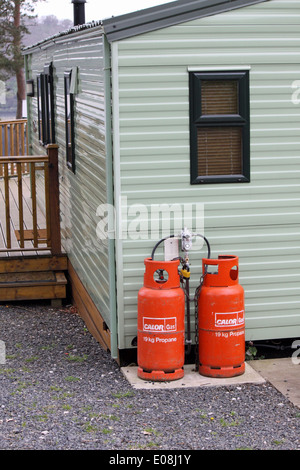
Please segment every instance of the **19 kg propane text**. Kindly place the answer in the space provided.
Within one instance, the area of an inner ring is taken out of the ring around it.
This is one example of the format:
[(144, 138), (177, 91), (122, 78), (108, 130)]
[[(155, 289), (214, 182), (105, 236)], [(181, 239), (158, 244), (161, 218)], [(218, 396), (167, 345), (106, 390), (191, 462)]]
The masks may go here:
[(144, 336), (143, 339), (143, 341), (153, 343), (151, 344), (158, 343), (166, 343), (177, 342), (177, 337), (172, 336), (166, 337), (161, 337), (155, 336), (157, 337), (152, 337)]

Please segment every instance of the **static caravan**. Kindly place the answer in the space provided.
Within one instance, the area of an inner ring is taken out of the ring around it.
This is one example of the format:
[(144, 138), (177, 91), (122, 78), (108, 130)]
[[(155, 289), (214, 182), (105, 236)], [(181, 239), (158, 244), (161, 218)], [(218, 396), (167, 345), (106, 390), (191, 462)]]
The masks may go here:
[[(179, 0), (167, 4), (105, 20), (80, 25), (26, 48), (24, 52), (27, 79), (34, 80), (35, 95), (28, 98), (28, 119), (31, 154), (40, 154), (49, 143), (58, 145), (62, 245), (68, 256), (70, 281), (74, 300), (90, 331), (119, 360), (136, 350), (137, 324), (137, 294), (143, 283), (144, 259), (150, 256), (156, 243), (171, 233), (179, 234), (184, 227), (203, 234), (209, 242), (212, 256), (231, 254), (239, 257), (239, 280), (245, 291), (246, 341), (300, 337), (300, 18), (299, 0)], [(206, 256), (206, 244), (194, 241), (190, 252), (191, 290), (198, 286), (202, 268), (201, 259)], [(191, 329), (194, 334), (194, 313), (191, 307)]]

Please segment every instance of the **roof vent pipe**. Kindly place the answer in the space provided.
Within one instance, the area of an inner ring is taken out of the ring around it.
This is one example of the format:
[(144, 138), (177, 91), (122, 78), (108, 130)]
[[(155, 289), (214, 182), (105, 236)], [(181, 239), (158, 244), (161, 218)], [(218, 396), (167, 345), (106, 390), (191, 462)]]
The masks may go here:
[(85, 24), (85, 6), (86, 0), (72, 0), (73, 5), (74, 25), (75, 26), (82, 25), (80, 24)]

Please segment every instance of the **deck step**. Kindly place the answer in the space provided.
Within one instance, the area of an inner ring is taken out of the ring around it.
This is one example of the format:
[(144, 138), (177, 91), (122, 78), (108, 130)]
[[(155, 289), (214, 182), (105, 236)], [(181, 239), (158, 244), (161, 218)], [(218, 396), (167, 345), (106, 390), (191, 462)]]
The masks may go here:
[(67, 256), (64, 254), (55, 256), (47, 255), (17, 257), (10, 257), (0, 258), (0, 273), (34, 272), (45, 271), (65, 271), (68, 269), (67, 264)]
[(66, 284), (66, 279), (64, 273), (58, 272), (47, 271), (45, 272), (38, 272), (16, 273), (10, 273), (0, 274), (0, 287), (21, 287), (27, 285), (32, 285), (33, 283), (37, 285), (45, 285), (62, 284)]
[(0, 260), (0, 302), (12, 301), (29, 300), (63, 299), (66, 298), (67, 279), (65, 273), (67, 270), (67, 256), (39, 256), (37, 257), (27, 257), (12, 259), (8, 258)]
[(66, 290), (67, 280), (63, 272), (40, 272), (38, 273), (10, 273), (6, 275), (2, 275), (0, 278), (0, 301), (9, 301), (47, 299), (62, 299), (66, 297)]

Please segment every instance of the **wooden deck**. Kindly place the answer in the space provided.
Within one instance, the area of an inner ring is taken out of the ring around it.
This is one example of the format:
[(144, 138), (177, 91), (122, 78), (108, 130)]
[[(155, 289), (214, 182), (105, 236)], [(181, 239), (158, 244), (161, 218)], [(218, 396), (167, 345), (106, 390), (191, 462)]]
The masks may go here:
[(37, 227), (39, 234), (39, 239), (44, 240), (44, 243), (39, 243), (39, 250), (35, 250), (33, 240), (34, 240), (33, 231), (33, 208), (30, 187), (30, 175), (23, 175), (23, 192), (22, 196), (23, 200), (24, 241), (24, 249), (20, 249), (20, 231), (19, 208), (18, 185), (17, 178), (11, 177), (9, 181), (10, 226), (10, 231), (11, 249), (7, 250), (6, 236), (7, 230), (5, 208), (6, 204), (4, 182), (4, 178), (0, 179), (0, 259), (4, 257), (21, 256), (29, 256), (50, 255), (51, 252), (47, 246), (46, 225), (46, 219), (44, 215), (37, 205), (36, 211), (37, 219)]
[[(3, 167), (0, 177), (0, 301), (43, 299), (61, 300), (66, 297), (66, 287), (67, 255), (61, 251), (59, 215), (59, 200), (57, 162), (57, 146), (49, 146), (47, 156), (25, 157), (0, 157), (0, 163)], [(44, 197), (44, 210), (42, 211), (37, 203), (38, 197), (37, 193), (36, 176), (38, 171), (42, 171), (44, 175), (43, 181), (45, 186), (42, 190)], [(29, 164), (30, 174), (22, 171), (24, 160)], [(16, 168), (16, 176), (8, 171), (13, 162)]]

